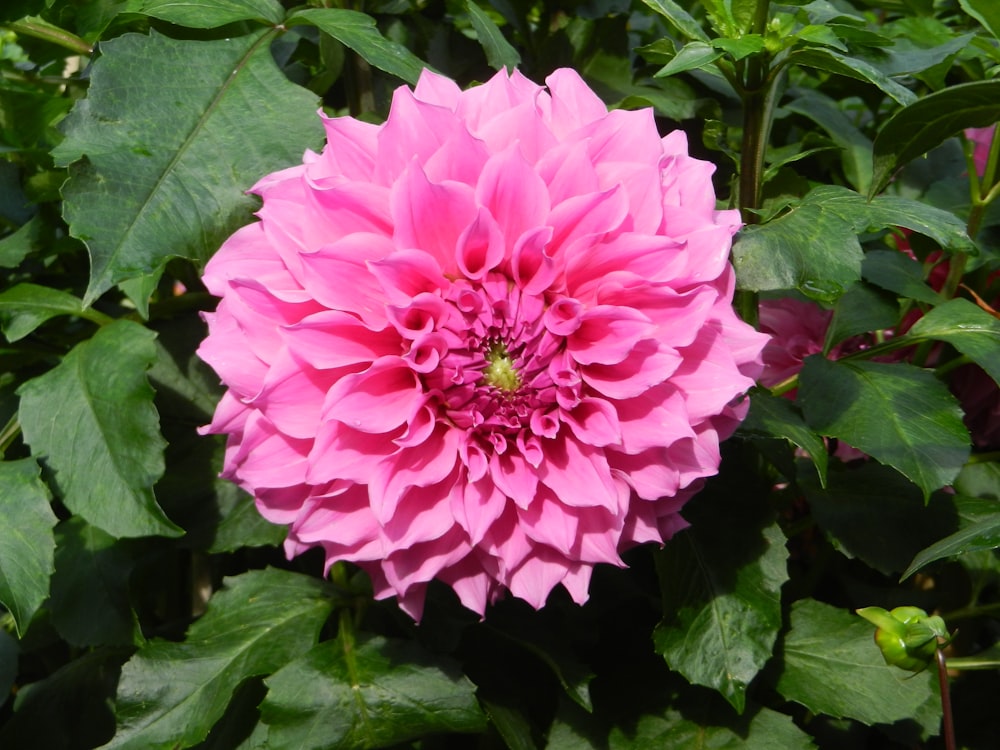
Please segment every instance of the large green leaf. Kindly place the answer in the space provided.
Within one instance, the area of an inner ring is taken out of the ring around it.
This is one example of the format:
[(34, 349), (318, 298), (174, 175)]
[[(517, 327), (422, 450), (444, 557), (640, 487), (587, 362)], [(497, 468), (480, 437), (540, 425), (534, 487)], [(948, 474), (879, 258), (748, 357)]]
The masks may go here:
[(501, 31), (486, 12), (481, 9), (473, 0), (466, 0), (466, 7), (470, 21), (485, 52), (488, 64), (496, 70), (506, 67), (510, 70), (514, 70), (521, 62), (520, 54), (506, 39)]
[(853, 336), (890, 328), (897, 323), (900, 310), (899, 305), (895, 298), (878, 289), (858, 281), (850, 287), (837, 301), (834, 307), (834, 313), (825, 337), (824, 350), (828, 351), (834, 346)]
[(430, 734), (482, 732), (485, 728), (485, 717), (475, 698), (475, 686), (462, 674), (457, 664), (426, 652), (417, 643), (374, 636), (357, 641), (340, 638), (320, 644), (267, 679), (268, 695), (261, 707), (263, 721), (269, 725), (268, 747), (274, 750), (324, 750), (335, 747), (343, 750), (385, 747)]
[(873, 182), (869, 192), (873, 196), (882, 191), (900, 167), (967, 128), (988, 126), (1000, 120), (1000, 80), (990, 80), (956, 85), (928, 95), (896, 112), (880, 130), (873, 143)]
[(902, 581), (932, 562), (942, 559), (953, 557), (975, 551), (993, 549), (1000, 547), (1000, 513), (995, 513), (921, 550), (914, 558), (901, 577)]
[(935, 493), (926, 507), (919, 489), (893, 469), (874, 462), (868, 462), (849, 471), (831, 473), (829, 486), (824, 489), (818, 486), (806, 475), (800, 483), (818, 527), (830, 537), (836, 547), (848, 557), (859, 559), (869, 566), (887, 575), (898, 573), (905, 568), (918, 551), (958, 527), (959, 519), (952, 496), (943, 492)]
[(769, 658), (781, 623), (780, 588), (789, 576), (786, 569), (787, 552), (784, 535), (760, 503), (749, 502), (747, 497), (733, 497), (729, 492), (705, 493), (685, 508), (685, 515), (693, 525), (675, 538), (660, 552), (660, 580), (663, 591), (665, 616), (654, 632), (655, 647), (673, 670), (680, 672), (691, 682), (717, 689), (740, 713), (744, 709), (747, 686)]
[(51, 620), (57, 631), (67, 642), (80, 647), (104, 645), (137, 645), (144, 642), (129, 597), (129, 579), (136, 562), (135, 543), (128, 540), (117, 540), (99, 529), (84, 522), (76, 516), (61, 523), (57, 529), (57, 545), (55, 557), (55, 570), (51, 585)]
[(58, 164), (70, 164), (70, 178), (63, 189), (65, 215), (73, 235), (85, 241), (91, 256), (91, 279), (83, 304), (88, 305), (114, 284), (155, 271), (171, 257), (179, 256), (206, 261), (226, 236), (250, 220), (255, 201), (244, 192), (263, 175), (299, 162), (305, 148), (318, 146), (322, 134), (314, 96), (289, 82), (277, 68), (268, 46), (277, 32), (263, 30), (246, 36), (208, 41), (175, 40), (153, 32), (149, 35), (129, 34), (101, 43), (102, 55), (93, 65), (88, 98), (79, 101), (64, 122), (65, 139), (52, 153)]
[(664, 715), (643, 715), (632, 729), (614, 728), (607, 746), (612, 750), (663, 750), (671, 748), (693, 748), (718, 750), (809, 750), (815, 746), (811, 738), (795, 724), (791, 717), (766, 708), (760, 708), (750, 722), (740, 721), (738, 727), (709, 725), (686, 718), (677, 711), (670, 710)]
[(226, 587), (210, 600), (207, 613), (190, 627), (184, 642), (149, 641), (123, 668), (116, 704), (119, 729), (107, 749), (155, 750), (190, 747), (204, 739), (224, 712), (235, 690), (249, 677), (271, 674), (312, 647), (334, 603), (328, 585), (319, 579), (275, 569), (252, 571), (225, 580)]
[(969, 435), (962, 422), (961, 410), (946, 386), (929, 372), (908, 364), (891, 364), (862, 361), (831, 361), (816, 355), (806, 358), (801, 374), (798, 399), (808, 424), (819, 433), (840, 439), (899, 471), (920, 487), (926, 499), (932, 491), (950, 483), (962, 468), (970, 452)]
[(0, 563), (0, 601), (13, 616), (15, 626), (19, 634), (23, 633), (34, 614), (48, 595), (50, 577), (54, 569), (54, 556), (55, 542), (53, 532), (57, 519), (50, 507), (47, 489), (39, 478), (40, 468), (31, 458), (16, 461), (0, 462)]
[(14, 342), (29, 334), (46, 321), (59, 315), (82, 315), (83, 309), (81, 301), (73, 295), (59, 290), (28, 283), (21, 283), (0, 294), (0, 329), (9, 341)]
[(793, 602), (790, 618), (791, 628), (784, 640), (782, 669), (776, 687), (784, 698), (801, 704), (813, 712), (840, 718), (848, 717), (869, 725), (908, 719), (914, 720), (931, 733), (936, 733), (940, 717), (940, 708), (935, 689), (936, 679), (930, 672), (914, 675), (886, 665), (873, 639), (873, 628), (868, 622), (853, 614), (810, 599)]
[(314, 25), (357, 53), (373, 66), (394, 75), (410, 84), (415, 84), (426, 64), (405, 47), (384, 37), (378, 30), (373, 18), (357, 11), (332, 8), (315, 8), (295, 12), (285, 21), (288, 26), (307, 24)]
[(913, 336), (945, 341), (970, 358), (986, 371), (996, 382), (1000, 384), (1000, 320), (965, 299), (954, 299), (931, 310), (913, 325), (908, 333)]
[(827, 473), (828, 457), (825, 444), (821, 438), (806, 425), (802, 417), (788, 399), (774, 396), (763, 390), (754, 390), (750, 397), (750, 409), (740, 429), (744, 432), (763, 436), (783, 438), (790, 441), (807, 453), (815, 465), (821, 484), (825, 485)]
[(873, 84), (900, 104), (906, 105), (916, 101), (916, 95), (866, 61), (827, 48), (811, 47), (794, 53), (789, 59), (799, 65), (823, 70)]
[(902, 252), (890, 250), (871, 250), (866, 253), (862, 266), (862, 274), (865, 279), (878, 286), (902, 296), (932, 305), (940, 304), (943, 300), (940, 294), (932, 289), (924, 280), (923, 269), (921, 263)]
[(962, 9), (977, 20), (992, 34), (994, 38), (1000, 39), (1000, 6), (993, 0), (959, 0)]
[(240, 21), (254, 20), (272, 24), (280, 24), (285, 15), (283, 7), (277, 0), (199, 0), (195, 2), (188, 0), (141, 0), (138, 12), (176, 24), (194, 28), (212, 28)]
[(152, 488), (164, 471), (163, 450), (165, 445), (158, 428), (158, 417), (152, 402), (153, 394), (144, 374), (156, 358), (154, 333), (135, 323), (121, 320), (100, 328), (93, 338), (76, 346), (56, 368), (23, 384), (18, 392), (21, 397), (20, 420), (26, 442), (52, 472), (63, 503), (91, 523), (116, 537), (153, 535), (176, 536), (182, 533), (164, 514), (155, 501)]

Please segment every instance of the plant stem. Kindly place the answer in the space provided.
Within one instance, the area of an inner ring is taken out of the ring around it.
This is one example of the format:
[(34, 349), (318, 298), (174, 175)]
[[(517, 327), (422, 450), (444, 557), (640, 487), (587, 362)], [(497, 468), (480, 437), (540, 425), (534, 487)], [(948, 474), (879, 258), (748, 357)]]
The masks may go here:
[(93, 47), (80, 37), (53, 25), (36, 18), (29, 18), (7, 24), (7, 28), (20, 35), (28, 36), (52, 43), (78, 54), (88, 56), (92, 55)]
[[(754, 211), (760, 207), (761, 189), (765, 150), (769, 133), (772, 110), (769, 93), (775, 86), (773, 81), (768, 84), (768, 62), (765, 51), (750, 56), (747, 60), (743, 91), (743, 138), (739, 182), (739, 204), (743, 221), (747, 224), (755, 224), (760, 220)], [(769, 4), (766, 0), (758, 0), (751, 32), (757, 34), (763, 34), (767, 24)]]
[(954, 730), (954, 725), (946, 660), (943, 650), (939, 647), (936, 651), (936, 657), (941, 697), (942, 711), (942, 729), (946, 750), (956, 750)]

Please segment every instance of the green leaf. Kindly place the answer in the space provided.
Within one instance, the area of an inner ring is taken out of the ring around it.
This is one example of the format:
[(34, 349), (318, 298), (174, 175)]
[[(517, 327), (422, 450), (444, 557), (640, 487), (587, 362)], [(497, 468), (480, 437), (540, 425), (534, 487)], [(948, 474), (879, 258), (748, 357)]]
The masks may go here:
[(310, 24), (317, 27), (357, 53), (373, 66), (393, 75), (411, 84), (415, 84), (426, 64), (405, 47), (384, 37), (376, 27), (375, 20), (366, 14), (350, 10), (326, 8), (299, 10), (288, 17), (286, 25)]
[(270, 24), (280, 24), (284, 16), (284, 9), (277, 0), (188, 0), (142, 0), (141, 5), (134, 11), (173, 23), (192, 28), (212, 28), (241, 21), (258, 21)]
[(752, 717), (751, 721), (740, 720), (737, 726), (719, 726), (691, 720), (678, 711), (668, 710), (665, 715), (643, 715), (629, 732), (617, 727), (612, 731), (608, 745), (611, 750), (662, 750), (670, 748), (701, 748), (717, 750), (809, 750), (816, 747), (809, 735), (797, 727), (790, 716), (762, 707)]
[(814, 289), (830, 289), (830, 297), (835, 298), (860, 277), (863, 252), (852, 225), (836, 214), (813, 202), (804, 201), (784, 215), (765, 224), (746, 226), (738, 235), (732, 249), (732, 258), (740, 288), (755, 291), (799, 289), (811, 297)]
[(39, 478), (40, 468), (31, 458), (15, 461), (0, 462), (0, 542), (0, 600), (13, 617), (17, 633), (22, 636), (31, 619), (48, 595), (50, 578), (54, 568), (55, 542), (53, 532), (57, 519), (50, 507), (47, 489)]
[(691, 40), (697, 40), (708, 43), (709, 38), (698, 22), (674, 0), (643, 0), (644, 4), (665, 18), (679, 31)]
[(654, 77), (658, 78), (665, 77), (689, 70), (705, 68), (718, 59), (723, 56), (724, 52), (714, 48), (708, 44), (698, 41), (694, 41), (687, 44), (679, 50), (674, 58), (657, 72)]
[(289, 82), (276, 66), (269, 45), (277, 32), (263, 30), (246, 36), (210, 41), (175, 40), (153, 32), (149, 35), (129, 34), (101, 43), (102, 54), (92, 67), (89, 92), (64, 121), (65, 140), (52, 151), (57, 164), (70, 164), (70, 179), (63, 188), (64, 213), (73, 235), (86, 242), (91, 256), (91, 278), (83, 303), (88, 306), (115, 283), (153, 272), (175, 255), (205, 262), (228, 235), (250, 220), (255, 201), (244, 192), (264, 174), (298, 163), (305, 147), (317, 147), (322, 133), (313, 95)]
[(5, 630), (0, 630), (0, 709), (5, 705), (7, 700), (12, 694), (11, 689), (15, 682), (18, 672), (18, 660), (20, 649), (18, 641)]
[(995, 513), (927, 547), (918, 553), (903, 573), (900, 579), (902, 581), (934, 561), (957, 556), (976, 551), (994, 549), (1000, 547), (1000, 513)]
[(914, 336), (947, 342), (982, 367), (996, 382), (1000, 384), (1000, 321), (974, 304), (964, 299), (953, 299), (931, 310), (914, 324), (908, 334)]
[(958, 527), (958, 518), (953, 497), (945, 493), (935, 493), (926, 507), (919, 490), (904, 477), (889, 467), (867, 462), (849, 471), (831, 473), (829, 486), (824, 490), (805, 478), (800, 483), (818, 526), (831, 537), (834, 544), (846, 557), (858, 559), (887, 576), (903, 570), (918, 551)]
[(916, 101), (916, 95), (866, 61), (826, 48), (812, 47), (794, 52), (788, 61), (804, 66), (823, 70), (873, 84), (900, 104), (904, 106)]
[(899, 320), (899, 304), (884, 293), (863, 283), (859, 282), (851, 286), (836, 302), (832, 319), (826, 334), (824, 350), (828, 351), (834, 346), (850, 337), (872, 331), (877, 331), (890, 328)]
[(907, 298), (933, 305), (940, 304), (943, 300), (940, 294), (932, 289), (925, 281), (922, 265), (916, 260), (902, 252), (890, 250), (873, 250), (866, 253), (862, 266), (862, 275), (868, 281), (882, 288)]
[(20, 418), (25, 440), (53, 474), (63, 503), (90, 523), (117, 537), (154, 535), (177, 536), (183, 532), (165, 516), (153, 497), (152, 487), (164, 471), (163, 454), (164, 442), (158, 430), (158, 417), (152, 402), (153, 394), (144, 374), (156, 358), (153, 333), (134, 322), (119, 321), (100, 328), (93, 338), (76, 346), (56, 368), (23, 384), (18, 392), (21, 397)]
[(763, 37), (757, 34), (747, 34), (737, 39), (722, 38), (712, 40), (711, 45), (716, 48), (724, 51), (735, 60), (740, 60), (752, 54), (761, 52), (765, 49), (765, 45)]
[(885, 724), (907, 719), (915, 720), (928, 731), (936, 734), (940, 717), (940, 708), (934, 687), (937, 679), (929, 671), (914, 676), (886, 665), (873, 639), (873, 627), (864, 620), (850, 613), (810, 599), (793, 602), (790, 617), (790, 630), (784, 640), (782, 670), (775, 687), (784, 698), (801, 704), (811, 711), (839, 718), (848, 717), (868, 725)]
[(277, 569), (254, 570), (225, 580), (225, 588), (210, 599), (206, 614), (189, 628), (185, 641), (177, 643), (157, 639), (143, 646), (122, 670), (116, 705), (119, 729), (107, 749), (151, 750), (189, 747), (204, 739), (224, 712), (236, 688), (249, 677), (271, 674), (311, 648), (334, 603), (328, 585), (318, 579)]
[(40, 239), (43, 223), (40, 218), (36, 215), (20, 227), (12, 234), (0, 240), (0, 268), (17, 268), (28, 254), (40, 247)]
[(456, 662), (432, 655), (413, 642), (374, 636), (355, 642), (338, 639), (321, 643), (299, 659), (287, 665), (265, 681), (270, 691), (261, 707), (263, 721), (269, 725), (268, 747), (274, 750), (313, 750), (387, 747), (430, 734), (482, 732), (485, 728), (485, 718), (475, 698), (475, 687), (461, 672)]
[(85, 523), (77, 516), (60, 523), (56, 535), (55, 571), (51, 584), (51, 619), (54, 627), (67, 642), (78, 647), (106, 645), (139, 645), (144, 641), (129, 599), (129, 579), (137, 558), (127, 540), (117, 540), (99, 529)]
[[(685, 517), (693, 524), (664, 547), (658, 560), (666, 616), (653, 633), (655, 648), (672, 668), (694, 683), (717, 689), (738, 712), (744, 711), (747, 685), (769, 659), (781, 622), (780, 588), (787, 579), (785, 537), (769, 513), (743, 496), (736, 500), (727, 492), (705, 492), (685, 508)], [(720, 516), (728, 519), (726, 524), (717, 523)]]
[(821, 485), (825, 486), (827, 474), (828, 457), (825, 445), (822, 439), (808, 427), (799, 413), (788, 399), (774, 396), (761, 388), (751, 392), (749, 411), (740, 429), (744, 432), (766, 436), (783, 438), (790, 441), (808, 454), (816, 469)]
[(1000, 120), (1000, 80), (990, 80), (956, 85), (928, 95), (896, 112), (879, 131), (873, 143), (873, 180), (869, 195), (874, 196), (882, 191), (899, 168), (968, 128), (988, 126)]
[(963, 10), (982, 24), (990, 33), (995, 39), (1000, 39), (1000, 7), (992, 0), (959, 0), (959, 3)]
[(521, 62), (521, 58), (518, 52), (506, 39), (501, 31), (485, 11), (480, 8), (473, 0), (466, 0), (466, 7), (471, 23), (484, 50), (489, 66), (496, 70), (503, 68), (513, 71)]
[(79, 315), (84, 312), (81, 301), (73, 295), (62, 291), (29, 283), (21, 283), (0, 294), (0, 328), (8, 340), (14, 342), (28, 335), (49, 319), (62, 315)]
[(963, 466), (970, 452), (969, 435), (963, 424), (959, 405), (946, 386), (929, 372), (908, 364), (891, 364), (862, 361), (831, 361), (817, 355), (806, 358), (800, 377), (798, 400), (808, 424), (820, 434), (840, 439), (883, 463), (894, 467), (921, 488), (925, 499), (936, 489), (951, 483)]

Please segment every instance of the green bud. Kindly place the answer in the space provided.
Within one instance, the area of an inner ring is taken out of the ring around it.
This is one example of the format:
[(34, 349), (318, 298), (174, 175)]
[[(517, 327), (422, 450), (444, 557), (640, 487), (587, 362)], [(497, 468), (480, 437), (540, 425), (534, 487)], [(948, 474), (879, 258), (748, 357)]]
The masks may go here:
[(912, 672), (919, 672), (928, 667), (935, 658), (937, 649), (950, 640), (944, 621), (940, 616), (930, 616), (918, 607), (902, 606), (889, 611), (879, 607), (868, 607), (857, 610), (858, 614), (876, 626), (874, 638), (887, 664)]

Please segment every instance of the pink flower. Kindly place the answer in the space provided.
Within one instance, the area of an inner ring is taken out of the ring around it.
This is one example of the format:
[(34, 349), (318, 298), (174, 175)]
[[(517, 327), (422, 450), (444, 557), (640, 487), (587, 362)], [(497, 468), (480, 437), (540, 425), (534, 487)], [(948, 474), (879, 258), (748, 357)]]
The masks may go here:
[(973, 159), (978, 173), (981, 177), (985, 170), (987, 159), (996, 128), (996, 124), (983, 128), (971, 128), (964, 131), (966, 136), (974, 145)]
[(827, 330), (832, 319), (832, 310), (826, 310), (813, 303), (791, 298), (761, 299), (759, 306), (759, 329), (771, 337), (762, 351), (764, 369), (759, 382), (770, 389), (799, 374), (805, 357), (822, 352)]
[(704, 477), (717, 473), (720, 440), (730, 434), (747, 409), (740, 396), (754, 382), (765, 338), (737, 319), (730, 307), (735, 277), (727, 259), (738, 214), (715, 209), (711, 165), (688, 156), (682, 131), (659, 137), (651, 111), (610, 111), (573, 71), (559, 70), (547, 79), (548, 92), (515, 72), (463, 92), (449, 79), (425, 71), (415, 89), (396, 89), (387, 121), (379, 127), (350, 118), (324, 119), (329, 145), (300, 165), (265, 177), (252, 190), (264, 199), (259, 221), (233, 234), (205, 269), (205, 284), (221, 300), (199, 352), (228, 386), (208, 431), (229, 435), (224, 474), (252, 494), (265, 518), (289, 527), (285, 550), (291, 556), (320, 545), (328, 561), (349, 560), (369, 572), (377, 598), (397, 596), (401, 607), (419, 620), (427, 585), (434, 578), (449, 584), (468, 608), (480, 613), (506, 590), (538, 608), (558, 583), (583, 603), (595, 563), (623, 565), (618, 552), (642, 542), (661, 542), (686, 525), (677, 512)]

